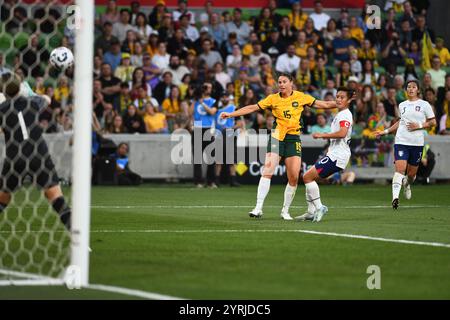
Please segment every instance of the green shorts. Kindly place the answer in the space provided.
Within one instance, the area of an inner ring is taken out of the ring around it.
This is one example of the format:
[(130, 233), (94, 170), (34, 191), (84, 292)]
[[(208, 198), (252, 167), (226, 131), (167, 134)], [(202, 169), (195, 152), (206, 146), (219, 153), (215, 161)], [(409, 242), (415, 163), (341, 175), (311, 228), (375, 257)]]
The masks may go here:
[(284, 141), (279, 141), (275, 139), (270, 135), (267, 148), (267, 152), (272, 152), (277, 154), (285, 158), (296, 156), (301, 157), (302, 155), (301, 151), (302, 149), (300, 137), (297, 135), (286, 135)]

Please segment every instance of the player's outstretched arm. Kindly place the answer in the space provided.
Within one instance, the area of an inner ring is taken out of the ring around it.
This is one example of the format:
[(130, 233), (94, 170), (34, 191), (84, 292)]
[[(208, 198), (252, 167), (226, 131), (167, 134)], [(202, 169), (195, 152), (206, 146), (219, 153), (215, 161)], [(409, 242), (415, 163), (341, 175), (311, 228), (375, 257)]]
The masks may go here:
[(320, 109), (331, 109), (336, 108), (336, 103), (335, 101), (331, 101), (315, 100), (312, 106), (313, 108)]
[(236, 111), (230, 113), (224, 112), (223, 111), (220, 115), (221, 119), (225, 119), (235, 117), (237, 117), (249, 114), (259, 110), (259, 106), (256, 104), (252, 104), (254, 105), (248, 105)]
[(373, 136), (376, 138), (378, 138), (384, 135), (385, 135), (396, 132), (399, 126), (400, 121), (397, 121), (396, 123), (389, 128), (388, 128), (384, 130), (378, 130), (373, 133)]
[(339, 131), (331, 133), (316, 133), (312, 134), (312, 137), (315, 139), (321, 138), (326, 139), (341, 139), (345, 137), (346, 137), (349, 128), (347, 127), (341, 127)]

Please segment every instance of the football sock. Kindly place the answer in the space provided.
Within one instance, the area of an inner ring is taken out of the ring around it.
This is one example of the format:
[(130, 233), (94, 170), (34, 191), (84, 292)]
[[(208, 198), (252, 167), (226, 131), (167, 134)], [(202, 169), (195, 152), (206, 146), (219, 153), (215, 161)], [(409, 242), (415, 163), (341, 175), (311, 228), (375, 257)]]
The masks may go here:
[(314, 214), (316, 209), (316, 208), (307, 191), (305, 194), (308, 207), (307, 212), (311, 214)]
[(286, 186), (284, 194), (284, 201), (282, 211), (284, 213), (288, 213), (289, 211), (289, 209), (295, 195), (297, 187), (297, 185), (293, 186), (292, 186), (288, 183)]
[(392, 180), (392, 194), (393, 200), (399, 198), (399, 194), (401, 190), (403, 178), (404, 178), (404, 175), (400, 173), (396, 172), (395, 173)]
[(265, 198), (267, 195), (270, 189), (270, 187), (271, 179), (265, 178), (266, 177), (261, 177), (259, 183), (257, 193), (257, 198), (256, 209), (258, 210), (262, 210), (263, 205)]
[(316, 209), (320, 209), (322, 206), (322, 204), (320, 198), (320, 191), (317, 182), (313, 181), (314, 182), (307, 183), (305, 184), (307, 196), (307, 199), (309, 195), (310, 202), (311, 200)]
[(69, 206), (67, 204), (63, 196), (60, 196), (53, 201), (52, 205), (53, 209), (57, 212), (59, 216), (61, 221), (66, 227), (69, 231), (71, 228), (71, 210)]

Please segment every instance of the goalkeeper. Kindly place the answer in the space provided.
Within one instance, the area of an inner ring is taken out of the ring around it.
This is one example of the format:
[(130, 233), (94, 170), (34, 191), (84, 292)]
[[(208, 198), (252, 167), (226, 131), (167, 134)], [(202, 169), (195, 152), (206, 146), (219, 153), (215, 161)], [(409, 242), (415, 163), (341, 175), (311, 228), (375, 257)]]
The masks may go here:
[(46, 143), (42, 135), (43, 131), (39, 124), (39, 113), (45, 106), (46, 100), (39, 96), (25, 97), (19, 94), (20, 90), (21, 80), (16, 74), (7, 73), (2, 75), (0, 81), (0, 90), (7, 100), (0, 104), (0, 126), (5, 136), (6, 154), (0, 179), (0, 213), (6, 208), (11, 199), (11, 194), (19, 188), (26, 177), (31, 177), (34, 184), (43, 189), (46, 197), (59, 216), (62, 223), (70, 230), (70, 222), (71, 210), (65, 200), (60, 186), (58, 177)]

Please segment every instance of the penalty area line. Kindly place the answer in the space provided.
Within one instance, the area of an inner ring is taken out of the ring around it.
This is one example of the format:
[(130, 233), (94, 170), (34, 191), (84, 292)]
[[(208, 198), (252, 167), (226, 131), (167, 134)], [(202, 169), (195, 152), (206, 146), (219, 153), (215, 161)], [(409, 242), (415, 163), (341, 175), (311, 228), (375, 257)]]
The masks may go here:
[(379, 237), (375, 237), (363, 235), (348, 234), (344, 233), (326, 232), (309, 230), (281, 229), (241, 229), (243, 230), (235, 229), (222, 229), (213, 230), (215, 229), (205, 230), (174, 230), (152, 229), (144, 229), (140, 230), (138, 229), (134, 230), (130, 229), (131, 230), (91, 230), (91, 233), (172, 233), (176, 234), (189, 233), (300, 233), (316, 235), (339, 237), (345, 238), (366, 240), (386, 242), (400, 244), (405, 244), (437, 247), (450, 248), (450, 244), (446, 243), (420, 241), (401, 239), (396, 239)]

